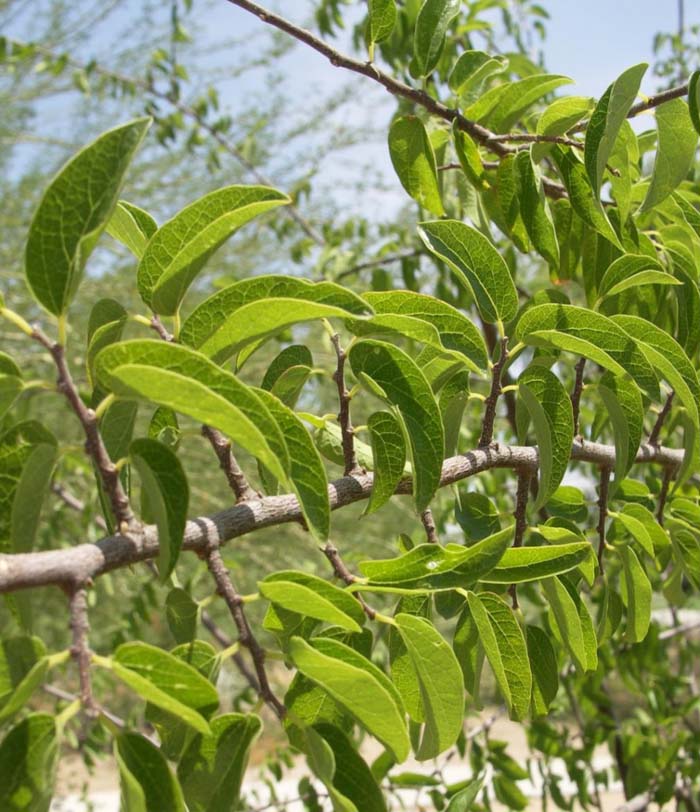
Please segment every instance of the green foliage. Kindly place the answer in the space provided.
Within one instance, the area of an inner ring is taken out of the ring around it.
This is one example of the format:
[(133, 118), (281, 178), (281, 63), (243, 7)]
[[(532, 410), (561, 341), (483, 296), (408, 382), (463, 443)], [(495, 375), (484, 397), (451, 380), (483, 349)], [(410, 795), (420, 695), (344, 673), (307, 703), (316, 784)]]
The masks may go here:
[[(533, 3), (372, 0), (356, 12), (355, 48), (369, 50), (370, 63), (350, 60), (287, 23), (281, 28), (399, 99), (388, 132), (388, 154), (404, 210), (366, 214), (315, 207), (315, 176), (279, 171), (281, 192), (260, 172), (288, 131), (277, 98), (235, 123), (219, 112), (217, 91), (184, 102), (195, 86), (177, 55), (189, 38), (181, 19), (191, 4), (171, 4), (169, 49), (157, 47), (138, 82), (37, 45), (0, 40), (0, 62), (20, 84), (33, 74), (59, 89), (69, 65), (76, 87), (118, 107), (122, 96), (140, 101), (148, 114), (101, 134), (37, 187), (47, 191), (14, 217), (31, 225), (8, 241), (10, 259), (25, 240), (25, 298), (15, 273), (0, 299), (0, 319), (10, 339), (0, 357), (0, 590), (5, 598), (0, 655), (0, 810), (49, 810), (59, 751), (80, 742), (84, 757), (112, 757), (125, 811), (286, 809), (276, 790), (286, 771), (306, 761), (297, 796), (307, 812), (387, 812), (412, 788), (436, 812), (527, 807), (522, 784), (531, 773), (492, 733), (483, 705), (500, 705), (525, 731), (547, 802), (571, 810), (562, 790), (563, 769), (586, 810), (612, 778), (596, 767), (597, 749), (607, 744), (626, 796), (690, 811), (700, 782), (696, 688), (698, 642), (676, 620), (680, 609), (696, 611), (700, 578), (700, 278), (700, 197), (695, 156), (700, 125), (698, 72), (682, 89), (635, 104), (647, 65), (628, 68), (598, 100), (564, 94), (570, 81), (528, 58), (526, 43), (543, 34), (547, 11)], [(343, 26), (344, 2), (318, 0), (315, 17), (324, 36)], [(253, 186), (216, 169), (224, 153), (258, 180)], [(175, 155), (188, 157), (177, 171), (198, 176), (182, 190), (169, 179)], [(657, 130), (641, 133), (627, 119), (652, 110)], [(444, 764), (464, 766), (464, 781), (447, 784)], [(25, 119), (8, 94), (8, 117), (17, 133)], [(370, 765), (365, 734), (384, 748)], [(197, 171), (205, 142), (206, 183)], [(262, 139), (274, 119), (278, 142)], [(327, 119), (313, 123), (330, 142)], [(156, 560), (158, 578), (138, 565)], [(509, 42), (497, 44), (497, 17)], [(408, 758), (432, 766), (403, 769)], [(198, 637), (210, 632), (221, 650)]]

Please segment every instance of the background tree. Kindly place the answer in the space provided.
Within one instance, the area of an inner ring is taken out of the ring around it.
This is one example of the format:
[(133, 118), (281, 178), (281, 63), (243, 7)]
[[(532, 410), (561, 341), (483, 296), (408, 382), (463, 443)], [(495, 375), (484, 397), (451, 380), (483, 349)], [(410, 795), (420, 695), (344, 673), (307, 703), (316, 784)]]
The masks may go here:
[[(246, 0), (231, 0), (232, 15), (250, 12), (278, 31), (259, 63), (228, 67), (226, 76), (271, 64), (294, 40), (323, 54), (354, 83), (383, 86), (398, 103), (387, 144), (398, 179), (418, 206), (380, 223), (326, 209), (318, 191), (306, 198), (319, 155), (266, 176), (276, 146), (317, 125), (323, 150), (365, 138), (361, 128), (329, 140), (324, 128), (348, 96), (329, 99), (290, 129), (262, 127), (266, 115), (285, 122), (279, 94), (234, 121), (221, 113), (185, 28), (199, 18), (186, 6), (145, 9), (140, 41), (101, 64), (85, 36), (100, 9), (81, 8), (75, 19), (51, 5), (46, 31), (13, 32), (35, 23), (18, 2), (3, 9), (13, 36), (3, 41), (8, 139), (19, 140), (31, 120), (50, 121), (52, 97), (70, 84), (90, 130), (147, 112), (100, 135), (35, 192), (45, 158), (76, 146), (43, 125), (41, 153), (15, 152), (4, 182), (14, 201), (3, 241), (7, 272), (3, 325), (0, 535), (0, 589), (6, 596), (1, 679), (0, 809), (48, 808), (59, 746), (77, 745), (88, 758), (115, 752), (125, 809), (234, 809), (269, 803), (239, 794), (250, 748), (262, 727), (282, 748), (266, 767), (277, 778), (295, 749), (305, 754), (310, 770), (298, 788), (305, 808), (382, 809), (408, 785), (436, 809), (528, 804), (517, 782), (538, 775), (544, 797), (567, 809), (564, 778), (576, 783), (580, 804), (599, 807), (611, 776), (596, 766), (594, 748), (607, 743), (626, 794), (638, 808), (655, 801), (693, 810), (697, 793), (696, 644), (683, 615), (698, 581), (698, 347), (697, 79), (637, 102), (644, 64), (626, 70), (599, 100), (553, 94), (569, 82), (530, 58), (547, 15), (538, 5), (370, 2), (368, 10), (326, 1), (315, 8), (320, 37)], [(485, 696), (494, 695), (527, 730), (532, 758), (518, 765), (491, 735), (489, 719), (469, 723)], [(346, 16), (357, 54), (349, 57), (330, 44)], [(358, 749), (368, 734), (384, 747), (370, 768)], [(445, 767), (458, 753), (472, 772), (456, 784)], [(657, 130), (639, 134), (629, 121), (654, 110)], [(134, 23), (130, 8), (114, 3), (113, 31)], [(408, 773), (400, 766), (410, 752), (431, 767)]]

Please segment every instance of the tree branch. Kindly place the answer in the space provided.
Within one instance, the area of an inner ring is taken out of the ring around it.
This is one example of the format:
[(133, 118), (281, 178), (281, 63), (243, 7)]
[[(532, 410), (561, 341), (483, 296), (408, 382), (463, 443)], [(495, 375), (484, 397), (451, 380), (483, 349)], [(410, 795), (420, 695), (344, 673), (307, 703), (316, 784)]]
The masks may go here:
[[(500, 157), (514, 153), (514, 148), (505, 145), (496, 139), (496, 134), (479, 124), (463, 116), (458, 110), (448, 107), (422, 90), (407, 85), (382, 71), (371, 62), (363, 62), (343, 54), (312, 33), (273, 13), (249, 0), (226, 0), (231, 4), (258, 17), (263, 23), (273, 26), (308, 46), (329, 60), (332, 65), (364, 76), (378, 83), (394, 96), (405, 98), (424, 108), (430, 113), (449, 122), (456, 121), (459, 128), (470, 135), (476, 142), (484, 146)], [(551, 180), (545, 180), (544, 185), (545, 193), (556, 198), (568, 196), (564, 186)]]
[(203, 424), (201, 431), (203, 436), (208, 439), (219, 461), (221, 468), (224, 472), (230, 487), (236, 497), (237, 503), (256, 498), (260, 495), (251, 487), (232, 452), (230, 441), (219, 431)]
[(583, 356), (577, 363), (575, 369), (575, 382), (573, 391), (571, 395), (572, 410), (573, 414), (574, 436), (578, 436), (580, 405), (580, 401), (583, 389), (583, 376), (586, 360)]
[(599, 501), (598, 501), (599, 515), (597, 529), (599, 542), (598, 545), (598, 563), (601, 576), (604, 572), (604, 557), (606, 541), (606, 523), (608, 511), (608, 501), (609, 483), (611, 470), (610, 466), (602, 465), (600, 471)]
[[(330, 563), (336, 576), (348, 586), (356, 582), (356, 578), (343, 561), (337, 548), (329, 541), (322, 549), (322, 551)], [(359, 593), (353, 593), (355, 598), (358, 600), (368, 618), (373, 619), (376, 617), (376, 611), (366, 603)]]
[(93, 698), (90, 672), (91, 656), (88, 641), (89, 624), (88, 620), (87, 589), (83, 583), (74, 587), (69, 594), (70, 616), (70, 625), (72, 636), (71, 654), (76, 663), (78, 669), (80, 689), (80, 698), (83, 709), (88, 717), (94, 717), (98, 712)]
[[(106, 537), (95, 543), (86, 543), (62, 549), (18, 554), (0, 554), (0, 594), (27, 588), (51, 585), (71, 585), (138, 562), (158, 557), (159, 548), (157, 528), (153, 524), (136, 528), (127, 533)], [(182, 550), (205, 554), (212, 543), (220, 544), (266, 527), (301, 521), (303, 515), (296, 495), (287, 494), (265, 497), (232, 506), (211, 516), (196, 517), (186, 523)], [(446, 459), (443, 464), (440, 486), (444, 487), (479, 473), (496, 468), (536, 467), (540, 462), (536, 446), (499, 446), (480, 448)], [(329, 484), (328, 493), (331, 509), (335, 510), (369, 497), (373, 486), (373, 474), (369, 472), (341, 478)], [(571, 460), (614, 467), (616, 456), (615, 447), (577, 439), (572, 445)], [(658, 464), (674, 469), (682, 463), (684, 451), (663, 447), (653, 447), (643, 443), (638, 450), (636, 462)], [(396, 492), (407, 495), (412, 494), (412, 480), (408, 477), (401, 481)]]
[(508, 358), (508, 337), (504, 336), (501, 341), (499, 358), (492, 367), (492, 379), (490, 392), (485, 402), (485, 408), (481, 436), (479, 442), (479, 447), (485, 447), (490, 445), (493, 439), (494, 424), (498, 400), (501, 394), (502, 388), (501, 377), (503, 370)]
[(338, 420), (341, 429), (342, 445), (344, 461), (344, 472), (346, 476), (362, 470), (358, 465), (354, 447), (354, 432), (351, 421), (350, 412), (350, 403), (351, 397), (345, 383), (344, 369), (347, 356), (340, 343), (340, 338), (337, 331), (330, 336), (337, 358), (337, 365), (333, 377), (338, 390), (339, 406)]
[(74, 383), (66, 360), (64, 347), (48, 338), (39, 327), (34, 326), (32, 336), (35, 340), (47, 349), (51, 355), (58, 373), (57, 384), (58, 391), (64, 395), (81, 424), (86, 438), (85, 449), (95, 464), (105, 490), (109, 498), (115, 519), (122, 533), (134, 520), (134, 515), (130, 507), (128, 498), (122, 486), (118, 471), (110, 458), (101, 436), (95, 412), (84, 404)]
[(286, 708), (275, 696), (270, 685), (265, 668), (265, 653), (252, 632), (243, 609), (243, 602), (231, 579), (217, 544), (212, 544), (207, 551), (206, 558), (207, 565), (216, 584), (218, 593), (224, 598), (238, 631), (240, 644), (248, 649), (252, 659), (258, 684), (258, 691), (260, 696), (271, 708), (280, 720), (285, 717)]
[[(518, 470), (514, 517), (515, 522), (513, 547), (521, 547), (527, 526), (527, 504), (530, 487), (530, 481), (532, 477), (533, 469), (528, 467), (523, 467)], [(511, 584), (509, 592), (511, 596), (514, 610), (518, 607), (517, 590), (516, 584)]]
[(426, 532), (427, 541), (430, 543), (439, 543), (439, 540), (436, 526), (431, 508), (427, 508), (421, 513), (420, 517)]
[(672, 390), (669, 394), (660, 412), (649, 436), (648, 443), (653, 446), (659, 444), (660, 433), (667, 418), (671, 410), (675, 394), (676, 393)]
[(346, 269), (335, 276), (334, 281), (339, 282), (349, 276), (361, 272), (361, 271), (378, 267), (391, 263), (419, 257), (425, 253), (419, 249), (415, 249), (401, 253), (394, 254), (390, 254), (360, 263)]

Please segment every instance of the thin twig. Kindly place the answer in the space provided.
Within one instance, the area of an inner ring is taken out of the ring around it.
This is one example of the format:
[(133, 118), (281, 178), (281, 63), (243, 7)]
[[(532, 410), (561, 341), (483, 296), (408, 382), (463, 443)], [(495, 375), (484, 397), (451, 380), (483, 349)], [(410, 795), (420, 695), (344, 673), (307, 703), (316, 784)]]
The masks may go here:
[(150, 322), (151, 328), (159, 335), (161, 339), (167, 342), (174, 342), (174, 335), (167, 330), (160, 319), (157, 315), (153, 315)]
[(101, 436), (95, 412), (85, 405), (72, 378), (65, 356), (64, 347), (48, 338), (39, 327), (34, 326), (32, 336), (35, 340), (47, 349), (51, 355), (58, 373), (57, 384), (58, 391), (63, 394), (82, 425), (86, 439), (85, 446), (86, 451), (95, 464), (105, 490), (108, 496), (116, 522), (122, 532), (134, 522), (134, 515), (130, 507), (128, 498), (122, 486), (118, 471), (110, 458)]
[(574, 436), (578, 436), (579, 430), (580, 401), (583, 389), (583, 376), (586, 360), (583, 356), (577, 363), (575, 369), (575, 381), (574, 388), (571, 395), (571, 400), (573, 416)]
[(90, 669), (91, 657), (88, 640), (89, 624), (88, 618), (87, 589), (83, 583), (75, 586), (69, 594), (70, 616), (70, 625), (72, 636), (71, 654), (78, 668), (81, 705), (87, 717), (94, 717), (97, 712), (92, 692)]
[(432, 510), (428, 507), (420, 514), (421, 521), (425, 529), (428, 542), (437, 544), (439, 541), (436, 525), (433, 517)]
[(287, 710), (274, 694), (270, 685), (265, 666), (265, 652), (252, 632), (243, 608), (243, 600), (233, 584), (217, 545), (211, 545), (207, 552), (206, 559), (208, 568), (216, 584), (218, 592), (224, 599), (238, 631), (240, 644), (249, 650), (259, 686), (259, 695), (269, 706), (280, 719), (284, 718)]
[[(343, 54), (307, 30), (249, 0), (227, 0), (230, 4), (256, 16), (264, 23), (273, 26), (298, 40), (328, 59), (332, 65), (361, 75), (378, 83), (394, 96), (405, 98), (422, 107), (432, 114), (449, 122), (456, 122), (459, 129), (467, 133), (477, 142), (485, 146), (500, 157), (513, 153), (515, 149), (493, 140), (496, 134), (476, 122), (465, 117), (457, 109), (449, 108), (422, 90), (407, 85), (381, 70), (373, 62), (363, 62)], [(543, 181), (545, 193), (556, 198), (568, 196), (563, 185), (547, 179)]]
[(232, 451), (230, 442), (221, 432), (206, 425), (202, 425), (201, 433), (210, 443), (219, 461), (220, 467), (224, 472), (230, 487), (236, 497), (237, 503), (260, 497), (258, 493), (250, 486)]
[[(356, 578), (343, 561), (337, 548), (329, 541), (322, 549), (322, 551), (330, 563), (336, 576), (348, 586), (356, 582)], [(369, 606), (358, 593), (354, 594), (368, 618), (373, 619), (376, 617), (376, 610)]]
[(664, 512), (670, 488), (670, 484), (674, 476), (676, 468), (669, 465), (664, 467), (663, 476), (658, 502), (656, 516), (658, 522), (662, 527), (664, 523)]
[(599, 513), (597, 529), (599, 542), (598, 543), (598, 562), (600, 574), (604, 575), (604, 555), (606, 543), (606, 523), (608, 511), (608, 500), (609, 484), (611, 469), (609, 466), (601, 466), (598, 505)]
[(344, 270), (335, 276), (334, 281), (338, 282), (349, 276), (365, 270), (383, 266), (391, 263), (398, 262), (422, 256), (424, 252), (417, 249), (395, 254), (390, 254), (360, 263)]
[(508, 337), (504, 336), (501, 341), (499, 358), (492, 367), (492, 379), (490, 392), (485, 402), (485, 410), (483, 419), (481, 436), (478, 444), (480, 448), (487, 447), (492, 443), (495, 418), (498, 400), (502, 391), (501, 375), (508, 358)]
[[(524, 535), (527, 528), (527, 505), (530, 487), (530, 482), (532, 478), (532, 469), (524, 467), (517, 472), (517, 486), (514, 515), (515, 521), (514, 536), (513, 547), (521, 547), (523, 542)], [(509, 592), (511, 596), (513, 608), (518, 608), (517, 589), (516, 584), (511, 584)]]
[(668, 395), (664, 405), (658, 415), (655, 423), (649, 436), (648, 443), (653, 446), (659, 445), (659, 441), (660, 433), (667, 418), (671, 410), (675, 394), (676, 393), (672, 390)]
[(347, 476), (362, 470), (358, 464), (354, 447), (354, 431), (352, 425), (350, 413), (350, 405), (351, 397), (345, 382), (345, 364), (347, 356), (341, 345), (338, 333), (334, 333), (331, 337), (337, 360), (336, 370), (332, 376), (338, 390), (339, 406), (338, 421), (340, 426), (344, 461), (344, 474)]

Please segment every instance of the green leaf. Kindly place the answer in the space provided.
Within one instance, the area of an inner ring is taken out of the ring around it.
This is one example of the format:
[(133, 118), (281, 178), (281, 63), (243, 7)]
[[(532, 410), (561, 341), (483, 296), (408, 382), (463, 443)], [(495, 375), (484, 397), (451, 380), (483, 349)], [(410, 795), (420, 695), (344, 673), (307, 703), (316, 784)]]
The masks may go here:
[(556, 146), (551, 150), (551, 155), (560, 172), (569, 197), (570, 204), (574, 211), (583, 221), (616, 247), (622, 250), (622, 246), (618, 237), (587, 175), (584, 165), (572, 149), (563, 150)]
[(439, 397), (439, 406), (442, 418), (445, 435), (445, 456), (450, 456), (456, 452), (458, 444), (464, 411), (469, 399), (469, 373), (465, 370), (461, 370), (451, 377), (441, 390)]
[(483, 786), (484, 782), (484, 777), (478, 777), (468, 782), (468, 786), (461, 789), (455, 794), (451, 798), (445, 812), (469, 812), (472, 808), (472, 806)]
[(19, 376), (3, 374), (0, 373), (0, 420), (4, 415), (13, 405), (24, 388), (24, 384)]
[(629, 373), (641, 389), (654, 395), (658, 392), (658, 384), (651, 365), (638, 345), (618, 322), (618, 318), (611, 319), (581, 307), (559, 304), (542, 304), (528, 309), (521, 317), (516, 327), (515, 336), (517, 340), (533, 346), (555, 347), (587, 358), (618, 375)]
[(558, 693), (559, 680), (557, 659), (549, 637), (541, 628), (529, 625), (526, 629), (526, 640), (529, 659), (533, 677), (532, 690), (532, 716), (544, 716)]
[(656, 155), (650, 183), (646, 196), (640, 208), (640, 213), (646, 212), (667, 198), (687, 176), (694, 162), (698, 138), (689, 113), (688, 106), (683, 99), (677, 98), (664, 103), (656, 108), (656, 119), (658, 131), (658, 138)]
[(533, 547), (520, 547), (507, 549), (497, 565), (479, 580), (487, 583), (523, 583), (565, 573), (575, 568), (588, 558), (591, 548), (589, 541), (567, 543)]
[[(561, 579), (557, 577), (542, 580), (542, 588), (552, 611), (550, 622), (557, 631), (559, 638), (571, 655), (578, 669), (583, 672), (595, 667), (594, 660), (597, 664), (597, 656), (594, 657), (595, 651), (591, 651), (590, 642), (588, 638), (588, 630), (584, 630), (581, 607), (586, 608), (580, 600), (577, 601)], [(590, 618), (586, 610), (586, 616), (590, 624)]]
[(555, 227), (545, 194), (541, 177), (533, 162), (531, 151), (523, 150), (516, 155), (514, 166), (521, 216), (529, 237), (536, 251), (555, 269), (559, 266), (560, 254)]
[(442, 50), (446, 32), (451, 21), (459, 12), (460, 4), (459, 0), (424, 0), (419, 11), (416, 21), (414, 39), (414, 62), (417, 69), (414, 73), (415, 77), (426, 76), (432, 72), (436, 66)]
[(137, 259), (141, 258), (147, 243), (149, 239), (158, 228), (156, 221), (146, 212), (138, 207), (125, 201), (119, 200), (106, 227), (106, 232), (115, 239), (125, 245)]
[[(420, 682), (413, 664), (412, 659), (396, 625), (391, 625), (389, 631), (388, 645), (391, 679), (401, 696), (405, 708), (412, 721), (419, 723), (426, 722), (425, 707), (422, 698)], [(432, 599), (429, 593), (418, 594), (403, 596), (396, 605), (394, 613), (394, 618), (400, 614), (409, 614), (430, 619), (432, 607)]]
[(378, 385), (384, 400), (396, 407), (404, 423), (410, 448), (413, 473), (413, 492), (417, 510), (422, 511), (427, 507), (439, 486), (444, 452), (444, 433), (439, 409), (429, 385), (418, 366), (407, 354), (395, 346), (377, 340), (362, 340), (352, 345), (348, 355), (355, 376), (372, 391), (376, 394)]
[(633, 503), (627, 503), (622, 510), (622, 515), (635, 520), (642, 525), (652, 543), (653, 551), (651, 555), (655, 558), (669, 551), (670, 541), (667, 531), (660, 525), (655, 516), (651, 511), (642, 505)]
[(387, 586), (420, 592), (442, 590), (468, 586), (482, 578), (496, 566), (511, 543), (513, 531), (512, 525), (466, 548), (456, 545), (443, 546), (432, 544), (419, 545), (398, 558), (382, 560), (378, 559), (359, 562), (359, 569), (373, 587)]
[[(453, 351), (460, 354), (471, 369), (476, 372), (485, 372), (488, 368), (488, 355), (482, 334), (468, 317), (456, 308), (431, 296), (410, 291), (367, 292), (363, 297), (375, 311), (375, 317), (359, 324), (369, 329), (378, 322), (382, 325), (381, 316), (394, 315), (418, 320), (435, 328), (439, 336), (439, 340), (435, 345), (437, 349)], [(397, 325), (397, 331), (401, 332), (400, 321)]]
[(96, 360), (96, 376), (102, 386), (125, 398), (146, 400), (169, 408), (219, 429), (252, 454), (278, 479), (285, 482), (290, 460), (284, 438), (276, 422), (259, 397), (235, 377), (198, 353), (179, 345), (153, 340), (134, 340), (112, 345), (102, 350)]
[(182, 721), (204, 734), (210, 733), (205, 717), (218, 707), (218, 695), (213, 685), (191, 666), (166, 651), (142, 642), (120, 644), (111, 661), (97, 662), (112, 669), (116, 676), (149, 702), (179, 717)]
[(357, 719), (359, 723), (388, 748), (399, 763), (405, 760), (409, 753), (410, 743), (403, 715), (400, 698), (393, 685), (383, 673), (368, 660), (340, 642), (316, 637), (310, 644), (298, 637), (293, 637), (290, 642), (289, 652), (292, 660), (299, 671), (322, 687)]
[(383, 411), (372, 414), (368, 420), (368, 428), (370, 433), (373, 457), (374, 478), (372, 491), (365, 514), (373, 513), (386, 503), (394, 493), (398, 484), (403, 476), (406, 457), (406, 444), (402, 428), (396, 417), (391, 412)]
[(325, 786), (332, 804), (333, 812), (360, 812), (353, 802), (339, 791), (333, 783), (336, 773), (336, 764), (334, 752), (329, 743), (314, 729), (310, 727), (303, 727), (301, 731), (302, 740), (299, 747), (305, 754), (307, 758), (307, 762), (313, 773)]
[(372, 62), (373, 56), (374, 44), (382, 41), (388, 38), (391, 34), (395, 26), (397, 15), (396, 0), (369, 0), (369, 15), (367, 37), (369, 45), (369, 58)]
[(77, 290), (87, 261), (109, 219), (116, 204), (125, 173), (150, 124), (150, 118), (141, 118), (107, 131), (79, 152), (62, 168), (44, 193), (31, 223), (25, 254), (25, 272), (30, 289), (39, 303), (54, 316), (64, 314)]
[(147, 496), (148, 512), (148, 520), (152, 517), (158, 529), (159, 555), (159, 573), (161, 581), (165, 582), (176, 566), (183, 540), (189, 505), (189, 488), (186, 476), (179, 459), (169, 448), (156, 440), (144, 438), (135, 440), (130, 445), (129, 454), (130, 460), (139, 473), (143, 490), (142, 499)]
[(436, 159), (431, 143), (424, 125), (420, 119), (414, 116), (397, 117), (390, 126), (388, 140), (390, 157), (396, 174), (407, 193), (423, 208), (438, 216), (442, 216), (444, 212), (439, 190)]
[(585, 522), (588, 516), (588, 509), (585, 496), (579, 488), (567, 485), (563, 485), (558, 488), (550, 497), (547, 503), (547, 509), (552, 516), (571, 520), (578, 523)]
[[(5, 375), (13, 376), (21, 378), (22, 377), (22, 373), (17, 363), (13, 360), (11, 356), (4, 352), (0, 351), (0, 374)], [(1, 302), (0, 307), (2, 307)]]
[(41, 443), (34, 445), (23, 466), (17, 485), (12, 504), (11, 523), (11, 548), (13, 552), (25, 553), (33, 550), (44, 500), (47, 493), (59, 453), (57, 445), (50, 443)]
[[(588, 97), (565, 96), (554, 100), (543, 112), (538, 119), (536, 127), (536, 134), (547, 136), (563, 136), (573, 127), (588, 116), (594, 105), (594, 100)], [(534, 161), (539, 161), (550, 151), (551, 147), (545, 143), (533, 144), (532, 153)]]
[(295, 413), (273, 395), (261, 389), (255, 389), (254, 392), (276, 421), (284, 437), (290, 460), (290, 478), (293, 489), (297, 496), (309, 529), (319, 540), (325, 540), (328, 536), (330, 524), (330, 507), (328, 493), (328, 483), (325, 468), (311, 436)]
[(39, 661), (45, 656), (46, 650), (42, 641), (37, 637), (22, 636), (20, 637), (6, 637), (0, 645), (0, 710), (10, 700), (16, 689)]
[(165, 757), (156, 746), (143, 736), (134, 732), (122, 732), (115, 739), (115, 753), (120, 775), (121, 793), (121, 809), (125, 812), (147, 812), (158, 809), (185, 812), (185, 807), (181, 789), (171, 772)]
[(324, 318), (346, 318), (350, 316), (363, 317), (371, 314), (371, 309), (365, 301), (355, 294), (334, 283), (326, 282), (313, 283), (306, 280), (280, 275), (270, 275), (241, 280), (215, 293), (195, 308), (182, 326), (179, 340), (221, 363), (243, 347), (279, 332), (296, 323)]
[(483, 319), (488, 322), (509, 321), (515, 316), (518, 306), (517, 293), (507, 265), (493, 244), (479, 232), (464, 223), (452, 220), (421, 222), (418, 232), (426, 247), (435, 255), (446, 262), (459, 280), (474, 297)]
[(177, 416), (173, 410), (166, 407), (158, 407), (154, 412), (148, 427), (148, 437), (159, 442), (172, 449), (177, 450), (180, 440), (181, 432)]
[(291, 345), (280, 352), (268, 367), (261, 384), (261, 388), (271, 392), (290, 408), (294, 408), (303, 387), (311, 374), (313, 364), (313, 359), (310, 351), (305, 345)]
[(50, 714), (34, 713), (25, 718), (9, 731), (0, 745), (0, 808), (5, 812), (48, 812), (54, 791), (54, 784), (58, 755), (58, 745), (55, 720)]
[(468, 592), (468, 604), (478, 630), (481, 642), (497, 683), (511, 715), (514, 719), (525, 719), (530, 705), (532, 685), (532, 677), (525, 640), (521, 628), (512, 611), (500, 597), (492, 593), (476, 593)]
[(388, 812), (382, 792), (369, 767), (344, 733), (336, 727), (326, 724), (317, 725), (315, 729), (332, 749), (335, 763), (335, 769), (332, 781), (333, 787), (347, 799), (351, 801), (360, 812)]
[(486, 177), (482, 159), (477, 145), (470, 135), (459, 128), (458, 120), (453, 121), (453, 136), (455, 151), (462, 169), (470, 183), (477, 189), (483, 190), (488, 189), (490, 185)]
[(584, 151), (584, 159), (587, 174), (596, 197), (599, 193), (604, 174), (619, 131), (638, 93), (642, 78), (648, 66), (645, 62), (626, 70), (609, 86), (597, 104), (587, 127)]
[(189, 812), (231, 812), (238, 807), (240, 792), (252, 745), (262, 731), (262, 720), (255, 714), (229, 713), (214, 718), (211, 723), (212, 736), (197, 736), (188, 747), (178, 765), (177, 773)]
[(627, 513), (624, 511), (615, 515), (615, 519), (640, 545), (651, 558), (655, 560), (655, 553), (653, 543), (646, 526), (634, 516)]
[(616, 376), (607, 371), (600, 379), (598, 390), (608, 412), (612, 426), (616, 451), (615, 470), (615, 489), (627, 475), (635, 461), (642, 437), (644, 413), (642, 399), (638, 389), (628, 376)]
[(139, 263), (137, 274), (138, 290), (143, 300), (153, 311), (163, 315), (174, 315), (190, 285), (216, 250), (242, 226), (259, 215), (290, 202), (290, 197), (276, 190), (262, 186), (229, 186), (210, 193), (187, 206), (166, 223), (150, 238)]
[(538, 445), (540, 474), (539, 487), (534, 509), (537, 510), (544, 505), (559, 486), (566, 472), (574, 435), (573, 415), (570, 397), (557, 377), (543, 366), (532, 365), (518, 378), (518, 395), (525, 405), (532, 420)]
[(500, 531), (501, 527), (498, 509), (488, 497), (475, 491), (467, 491), (467, 484), (461, 483), (458, 490), (458, 494), (455, 506), (455, 518), (467, 537), (467, 544), (483, 539)]
[(476, 707), (482, 707), (480, 698), (481, 678), (485, 654), (479, 635), (479, 630), (467, 601), (465, 601), (463, 610), (458, 618), (453, 639), (453, 647), (463, 673), (465, 687), (472, 697)]
[(652, 588), (646, 573), (635, 552), (629, 546), (625, 545), (619, 549), (622, 565), (624, 578), (623, 583), (622, 598), (627, 607), (626, 639), (633, 643), (638, 643), (644, 640), (647, 634), (651, 619)]
[(614, 295), (638, 285), (651, 284), (656, 284), (655, 277), (666, 277), (658, 284), (682, 284), (664, 270), (659, 260), (645, 255), (625, 254), (613, 262), (606, 271), (600, 283), (598, 291), (599, 301)]
[[(340, 427), (336, 422), (322, 421), (314, 433), (314, 441), (321, 455), (335, 464), (344, 465), (344, 457), (342, 445), (342, 433)], [(367, 470), (374, 470), (374, 464), (371, 447), (356, 437), (354, 444), (358, 465)], [(410, 473), (410, 467), (407, 463), (404, 469), (404, 473)]]
[(696, 437), (692, 437), (692, 432), (686, 432), (685, 451), (685, 460), (679, 479), (683, 479), (689, 471), (689, 466), (693, 457), (694, 450), (697, 446), (697, 431), (700, 426), (700, 416), (698, 412), (698, 403), (700, 403), (700, 382), (693, 366), (684, 351), (676, 341), (659, 327), (639, 317), (622, 315), (613, 317), (613, 321), (623, 329), (637, 344), (650, 363), (667, 381), (686, 410), (689, 418), (696, 431)]
[(464, 688), (460, 666), (451, 648), (427, 619), (409, 614), (398, 614), (395, 618), (398, 630), (407, 650), (418, 680), (424, 712), (425, 725), (416, 756), (419, 761), (434, 758), (453, 745), (462, 729), (464, 710)]
[(489, 77), (502, 72), (508, 67), (508, 58), (498, 55), (491, 55), (485, 52), (477, 50), (467, 50), (462, 53), (454, 64), (448, 80), (450, 89), (456, 94), (465, 94), (471, 90), (475, 90)]
[(199, 606), (193, 599), (188, 592), (179, 587), (177, 587), (169, 591), (165, 601), (166, 619), (171, 633), (179, 645), (192, 642), (195, 638), (199, 615)]
[(465, 117), (487, 124), (490, 129), (498, 133), (508, 132), (530, 107), (549, 93), (561, 86), (573, 82), (570, 78), (560, 75), (538, 74), (514, 82), (510, 82), (495, 86), (482, 95), (469, 107), (464, 112)]
[(44, 683), (51, 664), (49, 657), (43, 656), (35, 662), (17, 683), (15, 689), (0, 710), (0, 724), (9, 719), (24, 708), (35, 691)]
[(283, 609), (332, 624), (352, 632), (360, 632), (364, 621), (364, 613), (359, 602), (348, 592), (316, 576), (296, 571), (279, 571), (258, 582), (258, 588), (263, 597)]
[(93, 385), (94, 375), (94, 361), (97, 354), (103, 347), (120, 340), (128, 318), (127, 312), (120, 303), (113, 299), (105, 298), (97, 301), (93, 306), (90, 313), (88, 327), (88, 347), (86, 363), (89, 383)]
[(688, 85), (688, 103), (691, 120), (696, 132), (700, 135), (700, 71), (695, 70), (691, 75)]

